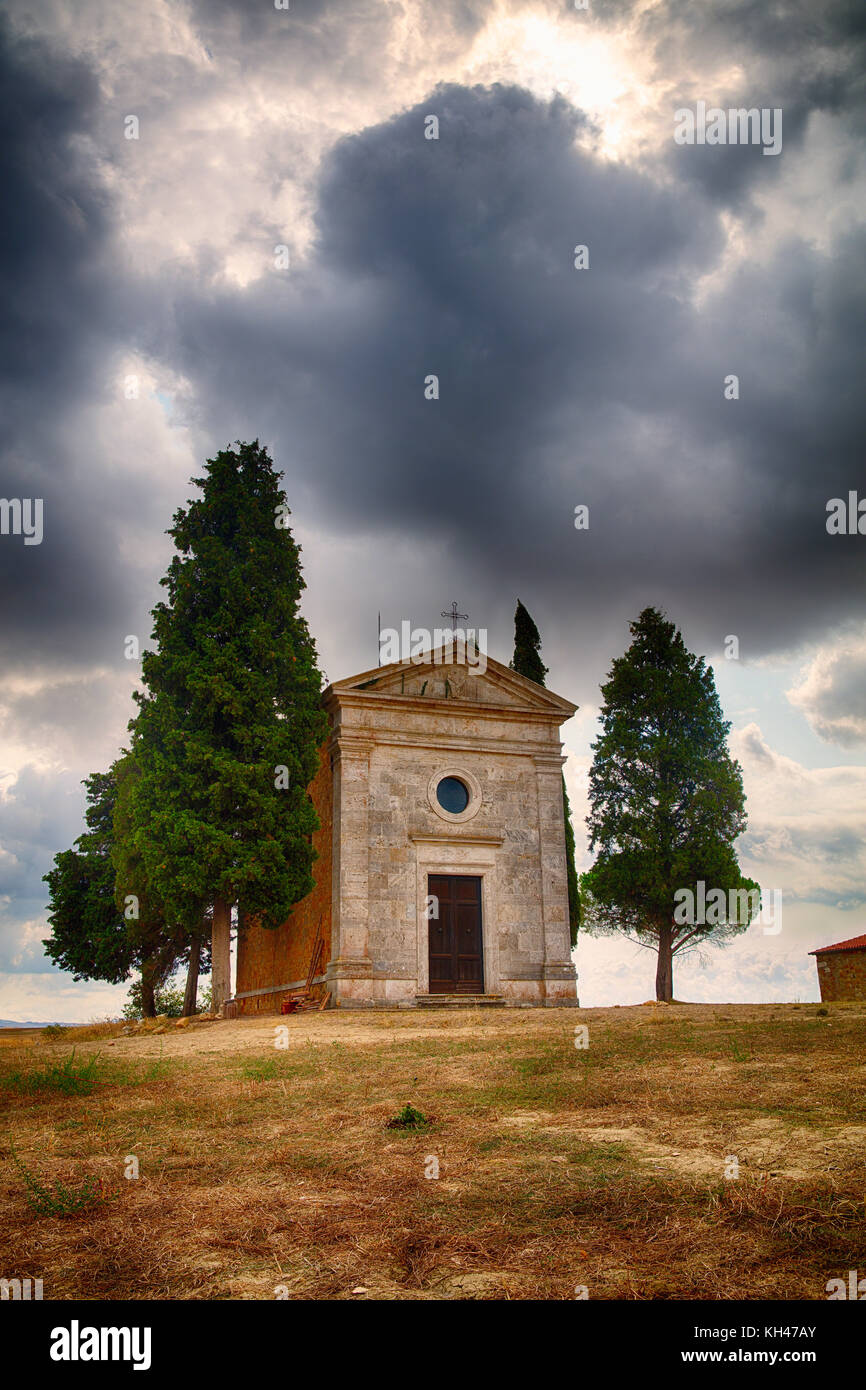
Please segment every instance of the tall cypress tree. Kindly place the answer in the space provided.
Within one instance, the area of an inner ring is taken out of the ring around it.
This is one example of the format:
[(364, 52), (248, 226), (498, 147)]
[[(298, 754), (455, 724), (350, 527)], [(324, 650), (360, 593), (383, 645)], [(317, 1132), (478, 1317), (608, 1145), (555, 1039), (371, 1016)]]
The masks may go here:
[[(522, 602), (518, 599), (515, 615), (515, 642), (513, 658), (509, 664), (511, 669), (543, 686), (548, 669), (541, 660), (541, 637), (536, 625)], [(571, 947), (576, 946), (580, 917), (579, 884), (575, 860), (575, 838), (568, 795), (564, 775), (562, 776), (562, 787), (565, 823), (566, 863)]]
[(177, 512), (170, 532), (177, 550), (162, 581), (168, 597), (153, 610), (155, 650), (144, 653), (131, 752), (141, 773), (133, 793), (134, 836), (148, 887), (165, 917), (194, 934), (210, 910), (212, 923), (213, 1007), (218, 1011), (229, 990), (229, 936), (232, 904), (241, 903), (244, 918), (275, 929), (314, 884), (312, 834), (319, 824), (306, 790), (318, 766), (318, 750), (327, 732), (315, 646), (298, 606), (304, 583), (280, 477), (258, 440), (220, 451), (197, 480), (202, 495)]
[(541, 639), (537, 626), (522, 602), (518, 599), (514, 617), (515, 628), (514, 645), (514, 654), (510, 665), (511, 669), (543, 686), (548, 669), (542, 662), (540, 653)]
[[(622, 932), (634, 940), (657, 950), (656, 995), (661, 1002), (673, 999), (673, 956), (709, 939), (720, 943), (745, 930), (761, 902), (757, 883), (742, 877), (732, 844), (747, 824), (741, 769), (728, 753), (726, 738), (731, 725), (723, 719), (712, 670), (687, 650), (680, 632), (656, 610), (648, 607), (631, 626), (632, 642), (624, 656), (614, 661), (608, 682), (602, 687), (601, 735), (593, 745), (594, 759), (590, 775), (590, 847), (600, 849), (594, 866), (580, 879), (586, 921), (603, 933)], [(700, 900), (699, 881), (714, 892), (741, 894), (735, 919), (708, 912), (706, 921), (680, 919), (678, 893), (686, 890)]]

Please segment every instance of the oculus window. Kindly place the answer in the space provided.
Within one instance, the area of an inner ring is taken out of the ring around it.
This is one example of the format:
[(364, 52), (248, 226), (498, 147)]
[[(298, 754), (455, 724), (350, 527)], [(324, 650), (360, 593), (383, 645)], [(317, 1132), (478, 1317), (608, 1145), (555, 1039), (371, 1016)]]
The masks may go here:
[(469, 803), (470, 795), (468, 788), (460, 779), (454, 776), (445, 776), (439, 782), (436, 789), (436, 798), (441, 808), (448, 813), (456, 815), (465, 811)]

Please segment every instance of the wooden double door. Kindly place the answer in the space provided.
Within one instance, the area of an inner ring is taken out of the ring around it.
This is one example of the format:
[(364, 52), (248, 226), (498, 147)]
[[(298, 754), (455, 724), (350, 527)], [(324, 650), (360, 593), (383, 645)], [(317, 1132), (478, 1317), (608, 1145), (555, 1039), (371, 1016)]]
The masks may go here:
[(456, 993), (479, 994), (484, 993), (481, 878), (475, 876), (430, 874), (428, 878), (428, 895), (434, 899), (428, 919), (429, 937), (429, 993)]

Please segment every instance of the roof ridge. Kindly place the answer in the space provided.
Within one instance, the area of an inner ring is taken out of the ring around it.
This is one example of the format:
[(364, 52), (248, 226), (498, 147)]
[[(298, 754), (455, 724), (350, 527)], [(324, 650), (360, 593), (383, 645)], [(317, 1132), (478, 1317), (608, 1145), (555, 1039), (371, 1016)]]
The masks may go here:
[(810, 951), (809, 954), (815, 955), (831, 951), (840, 951), (862, 949), (866, 948), (866, 933), (861, 935), (836, 943)]

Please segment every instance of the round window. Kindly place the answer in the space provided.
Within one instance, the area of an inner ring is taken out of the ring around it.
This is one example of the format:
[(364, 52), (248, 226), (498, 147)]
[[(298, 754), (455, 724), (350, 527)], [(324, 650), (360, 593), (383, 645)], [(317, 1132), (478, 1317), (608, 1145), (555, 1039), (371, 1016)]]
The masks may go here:
[(436, 788), (436, 795), (438, 803), (446, 812), (457, 815), (466, 810), (470, 797), (468, 787), (455, 776), (446, 776), (440, 780)]

